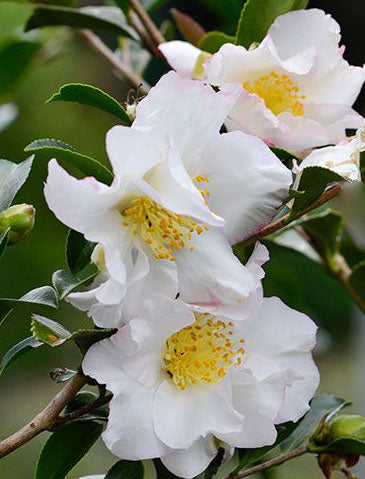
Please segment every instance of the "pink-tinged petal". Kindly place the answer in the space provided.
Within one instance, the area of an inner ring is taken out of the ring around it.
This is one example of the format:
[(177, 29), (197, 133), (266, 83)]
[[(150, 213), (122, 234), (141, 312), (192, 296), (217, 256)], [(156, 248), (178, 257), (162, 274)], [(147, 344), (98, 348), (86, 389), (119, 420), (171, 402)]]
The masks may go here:
[(221, 92), (216, 92), (209, 86), (199, 81), (180, 78), (175, 72), (170, 72), (161, 78), (155, 87), (151, 89), (146, 98), (141, 101), (137, 107), (137, 115), (133, 127), (146, 128), (153, 126), (160, 133), (172, 138), (185, 164), (194, 161), (195, 157), (208, 142), (217, 135), (226, 117), (239, 96), (239, 87), (233, 85)]
[[(287, 388), (284, 400), (275, 422), (296, 421), (309, 409), (308, 403), (313, 396), (318, 386), (319, 380), (319, 374), (311, 353), (315, 345), (317, 327), (307, 316), (286, 306), (281, 300), (274, 298), (264, 298), (262, 309), (256, 320), (246, 326), (248, 330), (244, 331), (245, 322), (243, 322), (241, 328), (245, 339), (248, 357), (251, 350), (256, 354), (264, 356), (280, 370), (290, 372), (290, 376), (294, 379), (293, 385)], [(246, 366), (251, 369), (251, 365)]]
[(170, 41), (159, 45), (159, 49), (165, 57), (172, 68), (183, 77), (190, 78), (192, 77), (193, 71), (199, 56), (203, 51), (187, 42), (181, 41)]
[(231, 244), (236, 243), (246, 237), (260, 225), (270, 221), (276, 213), (278, 208), (288, 196), (288, 191), (292, 181), (292, 174), (260, 139), (239, 131), (221, 135), (211, 142), (204, 151), (197, 167), (201, 174), (208, 177), (209, 203), (210, 208), (226, 220), (223, 230)]
[(239, 430), (243, 417), (233, 409), (230, 394), (229, 381), (224, 378), (217, 383), (204, 385), (198, 384), (188, 387), (184, 390), (180, 390), (170, 379), (166, 379), (159, 387), (155, 396), (153, 413), (154, 427), (157, 435), (165, 444), (175, 449), (186, 449), (192, 446), (197, 439), (204, 437), (209, 433), (226, 433)]
[(193, 443), (193, 445), (187, 449), (177, 449), (162, 457), (161, 460), (167, 469), (177, 476), (182, 478), (191, 479), (197, 476), (207, 468), (218, 452), (213, 440), (213, 436), (207, 436), (209, 437), (199, 439)]

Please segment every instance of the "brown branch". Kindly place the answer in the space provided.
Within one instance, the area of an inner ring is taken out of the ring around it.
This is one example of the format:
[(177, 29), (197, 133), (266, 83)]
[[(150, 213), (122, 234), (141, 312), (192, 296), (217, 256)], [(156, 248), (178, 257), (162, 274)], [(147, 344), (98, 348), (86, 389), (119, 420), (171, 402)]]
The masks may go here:
[(136, 17), (135, 12), (131, 11), (128, 16), (128, 20), (129, 24), (133, 27), (143, 42), (145, 46), (149, 51), (152, 55), (158, 58), (164, 59), (162, 52), (158, 48), (155, 43), (150, 36), (139, 22)]
[(234, 246), (237, 248), (243, 248), (272, 234), (283, 228), (295, 220), (314, 210), (325, 203), (334, 198), (341, 192), (341, 185), (336, 185), (326, 191), (311, 205), (294, 216), (290, 218), (290, 213), (275, 221), (269, 224), (262, 229), (257, 233), (253, 235), (245, 240)]
[(142, 23), (151, 37), (152, 40), (156, 46), (161, 43), (165, 42), (165, 39), (141, 4), (139, 0), (127, 0), (132, 10), (134, 10), (140, 19)]
[(91, 403), (84, 406), (66, 415), (59, 417), (55, 425), (56, 428), (61, 425), (71, 421), (79, 418), (87, 414), (104, 405), (108, 404), (111, 400), (114, 395), (110, 394), (105, 396), (100, 397)]
[(4, 457), (46, 430), (52, 430), (58, 420), (59, 415), (64, 408), (87, 382), (88, 378), (78, 371), (66, 385), (38, 415), (30, 422), (18, 431), (0, 442), (0, 458)]
[(229, 479), (240, 479), (262, 471), (282, 464), (287, 461), (300, 456), (308, 452), (308, 446), (306, 445), (299, 448), (289, 452), (288, 453), (273, 459), (265, 462), (253, 467), (247, 469), (237, 474), (238, 475), (229, 476), (228, 475)]
[(99, 37), (89, 30), (77, 30), (76, 32), (78, 36), (79, 36), (88, 42), (93, 48), (96, 51), (104, 57), (114, 68), (128, 79), (135, 89), (142, 89), (144, 94), (149, 91), (150, 87), (130, 66), (128, 63), (121, 60), (116, 57), (112, 50), (111, 50), (101, 41)]

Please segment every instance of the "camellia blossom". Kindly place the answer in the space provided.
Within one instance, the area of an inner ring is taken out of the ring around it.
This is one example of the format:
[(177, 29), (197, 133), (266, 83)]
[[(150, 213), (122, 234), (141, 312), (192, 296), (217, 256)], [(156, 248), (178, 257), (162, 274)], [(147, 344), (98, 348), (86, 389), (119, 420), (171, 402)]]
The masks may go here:
[(344, 140), (335, 146), (330, 146), (314, 150), (299, 164), (295, 161), (293, 171), (297, 175), (296, 184), (299, 184), (299, 180), (302, 172), (305, 168), (312, 166), (318, 166), (332, 170), (346, 179), (350, 181), (361, 181), (360, 164), (360, 153), (365, 150), (365, 128), (361, 128), (357, 132), (355, 137)]
[(345, 128), (359, 128), (365, 124), (365, 120), (351, 108), (360, 90), (365, 78), (365, 69), (349, 65), (343, 57), (344, 47), (339, 47), (340, 38), (340, 27), (332, 17), (317, 9), (291, 11), (278, 17), (270, 28), (267, 35), (257, 48), (246, 48), (228, 43), (222, 46), (218, 52), (211, 57), (201, 56), (197, 48), (182, 42), (168, 42), (159, 47), (173, 68), (185, 75), (192, 74), (197, 65), (204, 69), (204, 80), (214, 85), (221, 86), (233, 82), (240, 84), (242, 92), (240, 99), (231, 112), (226, 123), (228, 129), (239, 129), (257, 135), (267, 143), (296, 152), (314, 147), (338, 143), (346, 137)]
[(103, 435), (104, 442), (114, 455), (126, 459), (135, 460), (159, 457), (167, 468), (179, 477), (191, 478), (202, 472), (214, 458), (219, 448), (253, 448), (274, 444), (277, 434), (275, 425), (288, 421), (297, 421), (309, 408), (308, 402), (313, 396), (319, 381), (319, 374), (310, 353), (315, 344), (316, 326), (307, 316), (289, 308), (277, 298), (264, 298), (259, 312), (255, 317), (240, 322), (226, 316), (217, 316), (213, 313), (197, 311), (179, 300), (172, 300), (160, 294), (146, 299), (139, 314), (113, 336), (95, 344), (88, 351), (83, 362), (83, 371), (113, 392), (107, 429)]
[(232, 253), (230, 243), (238, 242), (270, 220), (287, 194), (292, 180), (291, 173), (260, 139), (238, 131), (220, 135), (220, 128), (239, 95), (239, 87), (234, 85), (227, 86), (217, 93), (211, 87), (200, 82), (181, 78), (173, 71), (163, 77), (136, 109), (136, 119), (131, 127), (116, 126), (109, 131), (107, 137), (107, 150), (115, 175), (112, 185), (108, 187), (92, 178), (80, 180), (73, 178), (54, 160), (50, 162), (45, 194), (49, 207), (64, 224), (84, 234), (85, 238), (101, 246), (108, 278), (104, 278), (97, 293), (97, 300), (103, 304), (115, 305), (121, 302), (132, 284), (151, 274), (150, 289), (163, 292), (159, 285), (166, 283), (166, 277), (176, 279), (176, 289), (184, 301), (191, 303), (201, 302), (209, 305), (236, 304), (242, 303), (256, 287), (254, 278)]

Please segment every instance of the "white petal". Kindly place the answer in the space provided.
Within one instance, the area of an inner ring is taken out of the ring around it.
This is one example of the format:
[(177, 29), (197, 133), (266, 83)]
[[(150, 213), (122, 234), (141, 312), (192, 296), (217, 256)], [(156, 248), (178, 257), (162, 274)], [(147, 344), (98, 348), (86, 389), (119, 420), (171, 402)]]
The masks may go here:
[(272, 444), (276, 441), (277, 432), (274, 426), (274, 421), (282, 404), (285, 393), (286, 385), (286, 381), (282, 374), (274, 374), (261, 381), (257, 381), (254, 377), (246, 373), (237, 373), (233, 375), (232, 384), (232, 396), (235, 409), (241, 413), (244, 417), (241, 431), (220, 436), (221, 439), (236, 447), (245, 448), (254, 448)]
[(195, 441), (191, 447), (187, 449), (181, 449), (175, 450), (161, 458), (161, 460), (165, 467), (178, 477), (182, 477), (188, 479), (195, 477), (206, 469), (217, 453), (217, 449), (211, 436)]
[(207, 187), (210, 193), (209, 200), (209, 207), (226, 220), (223, 230), (232, 245), (249, 236), (256, 228), (261, 228), (275, 216), (277, 209), (288, 195), (288, 191), (292, 181), (292, 174), (261, 140), (251, 135), (237, 131), (221, 135), (209, 144), (202, 154), (202, 158), (199, 164), (200, 174), (208, 177), (210, 181)]
[(313, 396), (318, 386), (319, 380), (319, 374), (312, 357), (311, 352), (315, 344), (316, 332), (317, 328), (313, 322), (304, 314), (289, 308), (277, 298), (264, 298), (262, 310), (256, 320), (251, 323), (247, 331), (243, 333), (246, 341), (246, 348), (249, 356), (251, 350), (264, 356), (277, 365), (281, 371), (290, 370), (291, 375), (295, 374), (303, 379), (295, 380), (292, 386), (287, 389), (285, 399), (276, 422), (283, 422), (288, 420), (297, 421), (309, 408), (308, 402)]
[(191, 242), (194, 247), (193, 252), (186, 248), (179, 251), (176, 261), (181, 298), (187, 303), (194, 304), (220, 315), (220, 308), (226, 305), (240, 305), (256, 287), (252, 274), (239, 261), (233, 254), (231, 247), (221, 231), (213, 227), (199, 236), (195, 236)]
[(181, 390), (169, 379), (165, 380), (159, 387), (155, 397), (153, 415), (155, 431), (159, 438), (166, 444), (175, 449), (187, 449), (198, 439), (205, 436), (210, 432), (214, 434), (218, 432), (223, 433), (233, 432), (240, 429), (242, 418), (233, 408), (231, 403), (229, 382), (224, 378), (217, 383), (206, 385), (197, 385)]
[(190, 178), (182, 162), (178, 151), (171, 137), (171, 141), (169, 150), (167, 160), (158, 164), (146, 175), (145, 179), (159, 194), (161, 198), (160, 202), (163, 207), (178, 214), (187, 215), (209, 224), (216, 226), (223, 226), (224, 220), (211, 212), (209, 208), (206, 204), (201, 194)]
[(193, 73), (194, 68), (199, 56), (202, 52), (201, 50), (187, 42), (181, 41), (169, 41), (171, 42), (166, 42), (159, 45), (159, 49), (163, 54), (172, 68), (183, 77), (191, 78)]
[(169, 452), (169, 448), (160, 441), (155, 432), (152, 420), (152, 411), (155, 392), (155, 388), (146, 388), (138, 384), (131, 380), (125, 374), (124, 383), (124, 388), (121, 393), (113, 397), (110, 403), (110, 410), (107, 429), (102, 436), (105, 443), (109, 450), (115, 455), (123, 459), (134, 460), (146, 459), (159, 457)]
[(151, 89), (146, 98), (141, 101), (137, 107), (137, 115), (133, 127), (146, 127), (154, 125), (159, 133), (171, 136), (185, 164), (194, 161), (195, 157), (204, 145), (217, 135), (228, 113), (236, 101), (239, 94), (239, 87), (233, 85), (221, 92), (216, 93), (211, 87), (199, 81), (180, 78), (175, 72), (170, 72), (162, 77), (155, 87)]
[(157, 295), (146, 299), (140, 312), (139, 317), (130, 321), (128, 325), (123, 328), (121, 333), (124, 347), (120, 359), (123, 365), (123, 369), (131, 378), (147, 387), (151, 387), (158, 381), (165, 366), (163, 361), (166, 348), (166, 340), (173, 334), (186, 326), (195, 322), (195, 318), (193, 314), (185, 304), (179, 300), (170, 299), (162, 295)]
[(118, 125), (108, 131), (106, 139), (106, 148), (115, 174), (121, 176), (132, 176), (141, 177), (154, 165), (160, 161), (165, 157), (168, 145), (166, 139), (159, 139), (158, 132), (147, 129), (142, 130), (137, 128), (120, 126)]

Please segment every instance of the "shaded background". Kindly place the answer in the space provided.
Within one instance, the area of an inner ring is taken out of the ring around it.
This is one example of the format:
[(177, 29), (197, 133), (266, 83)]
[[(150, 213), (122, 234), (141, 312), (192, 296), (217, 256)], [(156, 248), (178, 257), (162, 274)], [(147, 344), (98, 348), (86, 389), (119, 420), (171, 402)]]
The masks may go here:
[[(48, 137), (61, 139), (74, 146), (80, 151), (107, 163), (104, 144), (106, 131), (116, 123), (112, 118), (98, 111), (67, 103), (44, 104), (46, 100), (64, 83), (79, 82), (100, 86), (121, 101), (125, 101), (129, 87), (113, 75), (107, 64), (67, 30), (47, 29), (47, 35), (61, 39), (63, 47), (50, 61), (43, 62), (39, 56), (33, 61), (26, 74), (7, 94), (6, 100), (15, 101), (20, 111), (18, 119), (6, 130), (0, 133), (0, 157), (19, 162), (27, 157), (22, 148), (35, 139)], [(273, 258), (266, 268), (265, 291), (267, 296), (278, 295), (291, 306), (310, 315), (320, 327), (316, 359), (322, 374), (321, 392), (332, 392), (354, 401), (353, 411), (365, 414), (364, 369), (365, 361), (365, 321), (341, 286), (326, 275), (318, 265), (295, 251), (268, 243)], [(35, 161), (31, 177), (15, 201), (35, 204), (37, 211), (36, 225), (30, 239), (6, 250), (0, 265), (0, 296), (18, 297), (30, 289), (50, 283), (52, 272), (65, 266), (64, 245), (67, 229), (57, 221), (47, 209), (43, 198), (42, 185), (46, 176), (46, 165), (44, 161)], [(74, 346), (66, 345), (60, 349), (42, 348), (33, 351), (10, 366), (0, 381), (0, 437), (4, 437), (19, 428), (43, 407), (60, 388), (49, 379), (49, 371), (56, 366), (78, 367), (80, 355)], [(309, 6), (322, 8), (333, 15), (341, 25), (346, 59), (355, 66), (364, 64), (363, 30), (365, 7), (363, 0), (352, 0), (350, 8), (348, 0), (311, 1)], [(0, 462), (0, 478), (27, 479), (33, 476), (36, 462), (41, 446), (48, 437), (44, 434)], [(230, 34), (237, 19), (221, 17), (219, 11), (226, 0), (217, 1), (217, 14), (208, 13), (205, 0), (179, 0), (169, 4), (191, 14), (208, 30), (221, 27)], [(10, 317), (0, 331), (0, 357), (14, 344), (29, 335), (30, 311), (25, 308), (16, 310)], [(67, 477), (73, 479), (88, 474), (104, 473), (115, 460), (99, 440), (89, 453)], [(32, 9), (25, 4), (0, 3), (0, 41), (15, 27), (23, 24)], [(281, 479), (298, 478), (321, 478), (314, 457), (304, 457), (283, 466), (276, 473)], [(63, 324), (71, 330), (92, 325), (90, 319), (63, 303), (58, 311), (39, 311)], [(147, 71), (148, 80), (153, 83), (165, 68), (153, 60)], [(361, 95), (356, 104), (357, 111), (365, 115), (365, 97)], [(166, 10), (153, 12), (158, 23), (166, 16)], [(364, 475), (365, 467), (360, 467)]]

